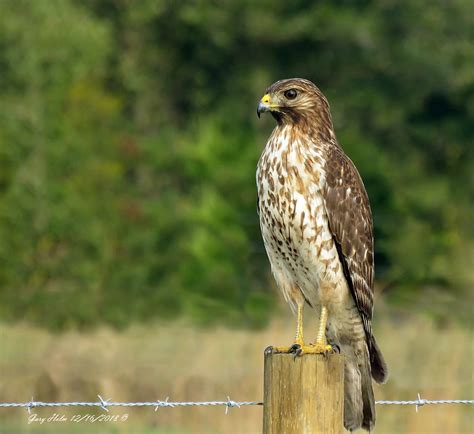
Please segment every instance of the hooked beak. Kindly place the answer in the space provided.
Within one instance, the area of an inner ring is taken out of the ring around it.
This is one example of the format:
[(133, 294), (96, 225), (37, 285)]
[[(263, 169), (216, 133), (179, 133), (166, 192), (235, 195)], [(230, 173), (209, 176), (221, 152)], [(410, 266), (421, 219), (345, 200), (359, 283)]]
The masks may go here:
[(257, 115), (260, 119), (260, 115), (261, 113), (271, 111), (272, 106), (271, 105), (270, 95), (269, 94), (265, 94), (260, 101), (257, 110)]

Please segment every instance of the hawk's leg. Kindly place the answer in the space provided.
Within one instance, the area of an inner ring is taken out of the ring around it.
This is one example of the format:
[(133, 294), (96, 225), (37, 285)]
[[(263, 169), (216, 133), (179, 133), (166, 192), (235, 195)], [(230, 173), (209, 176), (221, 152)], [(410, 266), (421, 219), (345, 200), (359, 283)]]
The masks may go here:
[(328, 311), (325, 306), (321, 306), (320, 321), (319, 319), (318, 330), (315, 343), (309, 345), (314, 349), (311, 352), (324, 354), (333, 351), (333, 347), (327, 343), (326, 336), (326, 328), (328, 316)]
[(326, 307), (322, 305), (321, 310), (321, 314), (319, 322), (318, 329), (317, 337), (315, 343), (307, 345), (295, 343), (290, 349), (290, 352), (294, 353), (295, 357), (300, 355), (307, 354), (326, 354), (334, 350), (332, 346), (327, 343), (326, 336), (326, 328), (328, 316), (328, 311)]
[(290, 347), (274, 347), (273, 350), (278, 353), (294, 353), (296, 357), (305, 354), (325, 354), (332, 351), (334, 349), (326, 342), (325, 332), (327, 321), (328, 312), (326, 307), (321, 307), (321, 315), (318, 328), (318, 332), (315, 344), (305, 345), (303, 337), (303, 310), (304, 304), (298, 305), (297, 316), (297, 326), (294, 344)]
[(298, 304), (297, 311), (297, 326), (295, 335), (294, 344), (290, 347), (274, 347), (275, 352), (283, 353), (294, 352), (296, 348), (301, 348), (304, 346), (303, 331), (303, 314), (304, 304)]
[(303, 330), (303, 315), (304, 305), (298, 305), (297, 312), (297, 327), (295, 335), (295, 344), (300, 345), (304, 345)]

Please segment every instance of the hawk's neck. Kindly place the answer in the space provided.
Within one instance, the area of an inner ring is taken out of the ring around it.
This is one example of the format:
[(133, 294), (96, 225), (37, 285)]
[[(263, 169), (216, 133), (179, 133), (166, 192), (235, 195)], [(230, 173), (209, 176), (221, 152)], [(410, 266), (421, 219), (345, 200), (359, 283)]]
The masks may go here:
[(325, 126), (317, 124), (312, 124), (305, 122), (286, 122), (282, 123), (278, 123), (271, 136), (268, 143), (275, 150), (278, 148), (286, 148), (289, 150), (299, 148), (302, 152), (316, 148), (323, 150), (333, 146), (338, 146), (334, 131), (331, 124)]

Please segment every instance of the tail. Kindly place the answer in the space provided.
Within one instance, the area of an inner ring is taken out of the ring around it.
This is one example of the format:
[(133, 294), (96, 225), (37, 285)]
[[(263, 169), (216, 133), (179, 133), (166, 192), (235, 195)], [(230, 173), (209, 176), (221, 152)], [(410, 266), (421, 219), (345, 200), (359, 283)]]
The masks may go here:
[(375, 402), (372, 385), (372, 376), (376, 382), (381, 383), (386, 382), (388, 375), (388, 369), (380, 350), (373, 336), (372, 335), (370, 355), (365, 339), (342, 347), (345, 357), (345, 378), (344, 391), (345, 395), (344, 406), (344, 425), (347, 430), (352, 431), (362, 428), (371, 431), (375, 424), (376, 417), (375, 406)]
[(388, 368), (382, 354), (380, 349), (377, 344), (374, 336), (372, 334), (371, 339), (371, 344), (370, 359), (371, 371), (373, 379), (378, 383), (385, 383), (388, 378)]
[(373, 392), (368, 349), (365, 340), (343, 349), (345, 356), (344, 410), (344, 425), (347, 430), (354, 431), (362, 427), (369, 431), (374, 428), (375, 420), (375, 401)]

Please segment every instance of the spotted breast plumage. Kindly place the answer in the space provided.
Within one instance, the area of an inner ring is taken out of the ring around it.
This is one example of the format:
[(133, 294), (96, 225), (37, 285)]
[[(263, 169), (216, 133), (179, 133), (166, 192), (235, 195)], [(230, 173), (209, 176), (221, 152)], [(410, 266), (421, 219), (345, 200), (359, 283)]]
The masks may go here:
[[(372, 217), (367, 194), (359, 174), (336, 140), (327, 99), (312, 82), (302, 79), (280, 80), (268, 88), (258, 107), (258, 114), (267, 111), (273, 115), (277, 122), (261, 156), (257, 166), (258, 209), (262, 234), (274, 277), (285, 298), (297, 314), (297, 328), (294, 345), (290, 347), (277, 347), (276, 351), (290, 351), (300, 355), (306, 353), (325, 353), (338, 348), (345, 356), (345, 386), (344, 425), (351, 431), (362, 427), (370, 431), (375, 424), (375, 412), (371, 378), (380, 383), (387, 380), (387, 368), (373, 335), (371, 326), (373, 307), (373, 279), (374, 273)], [(319, 326), (314, 344), (307, 344), (303, 337), (303, 309), (306, 304), (315, 309), (319, 316)]]

